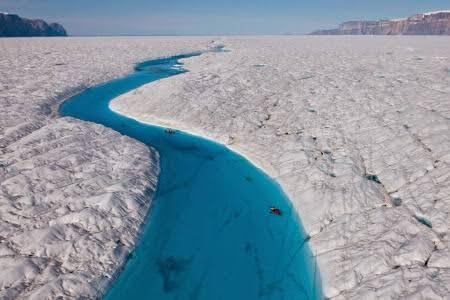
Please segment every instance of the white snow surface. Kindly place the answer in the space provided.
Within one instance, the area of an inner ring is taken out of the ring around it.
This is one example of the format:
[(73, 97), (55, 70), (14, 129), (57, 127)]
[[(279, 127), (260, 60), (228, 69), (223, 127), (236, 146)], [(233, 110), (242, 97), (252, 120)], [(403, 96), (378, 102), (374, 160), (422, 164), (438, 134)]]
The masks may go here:
[(394, 19), (390, 19), (389, 21), (397, 22), (401, 21), (405, 21), (409, 18), (396, 18)]
[(57, 107), (63, 99), (78, 91), (123, 75), (132, 71), (134, 63), (149, 59), (206, 49), (209, 41), (204, 38), (34, 38), (30, 39), (0, 39), (0, 299), (94, 299), (101, 295), (120, 270), (128, 255), (134, 249), (141, 226), (145, 220), (156, 187), (159, 170), (159, 153), (142, 144), (102, 126), (68, 118), (57, 118)]
[(430, 15), (442, 13), (450, 13), (450, 10), (442, 10), (438, 11), (434, 11), (423, 13), (423, 15)]
[(247, 157), (278, 181), (295, 206), (306, 230), (311, 236), (310, 247), (317, 258), (326, 297), (337, 299), (450, 299), (450, 38), (446, 37), (246, 37), (226, 38), (222, 41), (230, 52), (208, 54), (184, 60), (190, 72), (146, 85), (114, 100), (111, 104), (113, 110), (145, 122), (177, 128), (219, 141)]

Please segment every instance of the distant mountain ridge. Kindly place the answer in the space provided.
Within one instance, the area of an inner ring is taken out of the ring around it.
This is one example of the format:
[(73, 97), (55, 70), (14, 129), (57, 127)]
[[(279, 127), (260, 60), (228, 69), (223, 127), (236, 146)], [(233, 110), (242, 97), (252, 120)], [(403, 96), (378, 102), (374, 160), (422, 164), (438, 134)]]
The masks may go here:
[(315, 31), (310, 34), (315, 35), (450, 35), (450, 10), (448, 11), (441, 11), (417, 14), (408, 18), (391, 20), (369, 21), (352, 21), (341, 23), (337, 29), (321, 30)]
[(48, 23), (44, 21), (39, 19), (33, 20), (19, 17), (18, 15), (5, 13), (0, 13), (0, 37), (24, 37), (47, 36), (67, 36), (67, 32), (63, 26), (57, 23)]

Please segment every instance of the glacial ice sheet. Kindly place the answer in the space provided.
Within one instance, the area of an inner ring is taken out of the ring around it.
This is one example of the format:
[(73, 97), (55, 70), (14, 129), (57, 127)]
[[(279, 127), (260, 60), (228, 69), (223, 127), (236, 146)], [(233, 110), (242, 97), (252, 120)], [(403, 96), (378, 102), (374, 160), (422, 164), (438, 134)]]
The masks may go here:
[(155, 190), (159, 171), (159, 157), (155, 150), (102, 126), (67, 118), (57, 118), (57, 108), (61, 101), (73, 93), (131, 72), (135, 63), (143, 60), (205, 49), (209, 41), (205, 38), (35, 38), (31, 39), (0, 39), (0, 290), (0, 299), (90, 299), (97, 298), (115, 277), (128, 255), (134, 248), (141, 226), (145, 219)]
[(185, 66), (190, 72), (144, 86), (113, 101), (110, 106), (118, 112), (149, 123), (177, 128), (222, 142), (252, 160), (280, 183), (296, 207), (306, 230), (311, 236), (311, 249), (317, 257), (326, 297), (340, 299), (366, 299), (379, 298), (438, 299), (450, 297), (450, 75), (450, 39), (445, 37), (243, 37), (223, 39), (228, 52), (206, 54), (185, 60)]

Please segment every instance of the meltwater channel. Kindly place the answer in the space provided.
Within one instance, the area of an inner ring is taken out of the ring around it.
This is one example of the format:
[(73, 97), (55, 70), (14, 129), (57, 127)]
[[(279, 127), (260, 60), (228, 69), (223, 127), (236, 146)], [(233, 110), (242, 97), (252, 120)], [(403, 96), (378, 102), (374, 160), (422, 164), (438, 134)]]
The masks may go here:
[[(137, 247), (130, 256), (123, 270), (104, 296), (106, 300), (131, 299), (227, 300), (278, 299), (323, 299), (319, 273), (307, 243), (308, 239), (290, 202), (277, 183), (247, 160), (222, 145), (206, 139), (181, 132), (144, 124), (109, 110), (109, 102), (118, 96), (151, 82), (186, 72), (179, 60), (202, 54), (200, 52), (143, 62), (135, 67), (135, 72), (123, 78), (88, 89), (64, 102), (59, 109), (61, 115), (101, 124), (153, 147), (160, 153), (161, 171), (157, 190)], [(281, 211), (281, 216), (270, 211), (274, 207)]]

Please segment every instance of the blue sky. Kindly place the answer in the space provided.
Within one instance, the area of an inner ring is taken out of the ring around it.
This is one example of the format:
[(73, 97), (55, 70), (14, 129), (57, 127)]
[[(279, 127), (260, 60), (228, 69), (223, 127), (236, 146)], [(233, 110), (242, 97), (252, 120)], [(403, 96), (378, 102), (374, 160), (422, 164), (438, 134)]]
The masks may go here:
[(130, 34), (134, 35), (169, 34), (191, 35), (196, 34), (214, 35), (219, 34), (278, 34), (291, 33), (298, 34), (307, 33), (313, 30), (333, 27), (343, 21), (357, 19), (369, 19), (392, 18), (408, 16), (419, 12), (450, 9), (450, 0), (362, 0), (358, 1), (348, 0), (232, 0), (127, 0), (123, 1), (113, 0), (0, 0), (0, 10), (31, 18), (41, 18), (62, 23), (71, 35), (115, 35)]

